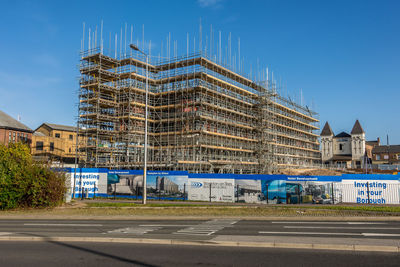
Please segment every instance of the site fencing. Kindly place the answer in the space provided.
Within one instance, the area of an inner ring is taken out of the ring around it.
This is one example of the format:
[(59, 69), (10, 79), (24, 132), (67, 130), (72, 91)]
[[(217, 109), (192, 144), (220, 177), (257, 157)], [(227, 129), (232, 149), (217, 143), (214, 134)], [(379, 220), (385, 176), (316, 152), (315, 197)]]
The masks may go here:
[[(193, 174), (182, 171), (149, 171), (147, 177), (147, 198), (155, 200), (187, 200), (191, 201), (270, 204), (327, 204), (348, 203), (371, 204), (400, 204), (400, 175), (378, 174), (348, 174), (340, 176), (298, 176), (276, 175), (251, 175), (229, 174)], [(143, 176), (141, 171), (135, 170), (78, 169), (76, 172), (69, 169), (71, 176), (70, 184), (66, 186), (71, 188), (71, 192), (77, 198), (87, 197), (91, 198), (96, 197), (142, 199), (143, 193)]]
[[(233, 185), (221, 185), (221, 183), (204, 183), (200, 185), (199, 182), (185, 183), (177, 188), (172, 188), (165, 190), (160, 190), (150, 187), (147, 188), (147, 199), (158, 201), (189, 201), (216, 202), (242, 203), (263, 204), (334, 204), (347, 203), (370, 204), (400, 204), (400, 184), (372, 182), (367, 182), (358, 183), (341, 183), (333, 182), (321, 184), (310, 183), (304, 184), (283, 184), (276, 186), (267, 184), (261, 189), (255, 186), (239, 184)], [(96, 183), (92, 188), (86, 187), (82, 187), (76, 195), (76, 198), (94, 198), (102, 197), (112, 199), (122, 199), (141, 200), (143, 197), (143, 186), (133, 186), (130, 193), (123, 189), (120, 185), (114, 184), (109, 185), (106, 194), (96, 193)]]

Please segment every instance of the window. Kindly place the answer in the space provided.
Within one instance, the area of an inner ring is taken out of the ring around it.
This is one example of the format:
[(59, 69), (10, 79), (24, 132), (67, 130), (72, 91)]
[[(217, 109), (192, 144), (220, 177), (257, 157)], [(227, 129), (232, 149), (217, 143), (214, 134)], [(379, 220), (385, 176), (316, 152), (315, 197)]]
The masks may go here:
[(52, 142), (50, 142), (50, 151), (54, 151), (54, 143)]
[(12, 134), (13, 133), (9, 132), (9, 144), (11, 142), (12, 138)]
[(71, 148), (69, 148), (69, 153), (71, 153)]
[(39, 141), (37, 141), (36, 144), (36, 150), (41, 151), (43, 150), (43, 142)]
[(69, 135), (69, 139), (72, 140), (73, 140), (73, 135)]
[(389, 155), (386, 154), (382, 157), (384, 157), (384, 159), (389, 159)]
[(17, 141), (20, 141), (20, 133), (17, 133)]
[(342, 151), (343, 149), (343, 144), (339, 144), (339, 150)]
[(380, 155), (376, 155), (376, 160), (380, 160), (381, 158), (381, 156)]
[(55, 137), (58, 138), (60, 138), (60, 133), (55, 133)]
[(14, 131), (13, 133), (13, 142), (15, 142), (16, 137), (16, 133)]
[(400, 154), (398, 154), (397, 157), (398, 160), (400, 160)]

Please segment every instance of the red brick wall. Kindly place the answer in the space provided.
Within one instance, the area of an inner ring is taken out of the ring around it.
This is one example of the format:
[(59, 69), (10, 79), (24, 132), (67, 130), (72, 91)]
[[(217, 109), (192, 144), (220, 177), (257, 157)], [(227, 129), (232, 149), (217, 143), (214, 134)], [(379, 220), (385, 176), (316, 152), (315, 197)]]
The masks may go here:
[(7, 141), (6, 138), (6, 130), (4, 129), (0, 129), (0, 144), (1, 144), (5, 145)]
[[(9, 133), (11, 133), (11, 142), (25, 141), (25, 137), (27, 134), (27, 143), (30, 144), (32, 139), (32, 133), (29, 133), (21, 131), (5, 129), (0, 129), (0, 144), (8, 145), (9, 141)], [(15, 140), (14, 137), (14, 132), (15, 134)], [(18, 137), (19, 134), (19, 139)]]

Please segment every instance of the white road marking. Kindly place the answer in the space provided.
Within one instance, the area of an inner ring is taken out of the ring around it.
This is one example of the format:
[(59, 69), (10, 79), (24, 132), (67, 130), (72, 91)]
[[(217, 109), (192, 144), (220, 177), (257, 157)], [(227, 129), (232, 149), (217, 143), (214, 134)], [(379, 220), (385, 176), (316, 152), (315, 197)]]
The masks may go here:
[(107, 233), (114, 233), (131, 234), (135, 234), (142, 235), (147, 233), (153, 231), (161, 229), (161, 227), (127, 227), (125, 228), (121, 228), (113, 230), (108, 231)]
[(400, 234), (395, 234), (379, 233), (363, 233), (364, 236), (383, 236), (381, 237), (390, 236), (400, 236)]
[(239, 221), (235, 220), (220, 220), (216, 219), (216, 220), (207, 221), (197, 225), (193, 225), (187, 228), (179, 230), (173, 234), (194, 235), (211, 235), (225, 228), (226, 227), (233, 227), (231, 226)]
[(5, 232), (0, 232), (0, 236), (6, 235), (10, 235), (13, 233)]
[(353, 227), (327, 226), (283, 226), (283, 228), (292, 229), (360, 229), (377, 230), (375, 229), (384, 230), (399, 230), (400, 228), (390, 227)]
[(83, 227), (95, 227), (102, 226), (102, 224), (55, 224), (37, 223), (24, 223), (24, 225), (29, 226), (64, 226), (74, 227), (78, 226)]
[(388, 223), (380, 222), (346, 222), (347, 224), (354, 225), (364, 225), (362, 224), (367, 225), (382, 224), (386, 224)]
[(171, 225), (165, 224), (167, 225), (157, 224), (151, 224), (147, 225), (138, 225), (141, 227), (189, 227), (194, 225)]
[(359, 233), (334, 233), (316, 232), (273, 232), (261, 231), (258, 233), (263, 234), (285, 234), (302, 235), (341, 235), (356, 236), (360, 236), (363, 234)]
[(366, 237), (370, 236), (374, 236), (391, 237), (400, 236), (400, 234), (396, 234), (376, 233), (336, 233), (316, 232), (275, 232), (263, 231), (258, 232), (261, 234), (274, 234), (293, 235), (329, 235), (348, 236), (366, 236)]
[(275, 221), (277, 222), (272, 222), (270, 223), (277, 224), (341, 224), (360, 225), (367, 225), (382, 224), (386, 224), (388, 223), (378, 222), (319, 222), (301, 221), (296, 221), (298, 222), (292, 221)]

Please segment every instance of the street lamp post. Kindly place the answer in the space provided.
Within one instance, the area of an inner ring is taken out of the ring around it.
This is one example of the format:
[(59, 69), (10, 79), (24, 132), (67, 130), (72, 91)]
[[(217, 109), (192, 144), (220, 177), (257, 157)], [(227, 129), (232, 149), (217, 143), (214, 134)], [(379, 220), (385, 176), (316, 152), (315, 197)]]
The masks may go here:
[(138, 48), (135, 44), (130, 44), (130, 48), (143, 54), (146, 58), (146, 75), (145, 96), (145, 123), (144, 144), (144, 160), (143, 181), (143, 197), (142, 204), (146, 204), (147, 198), (147, 161), (148, 133), (148, 72), (149, 56)]

